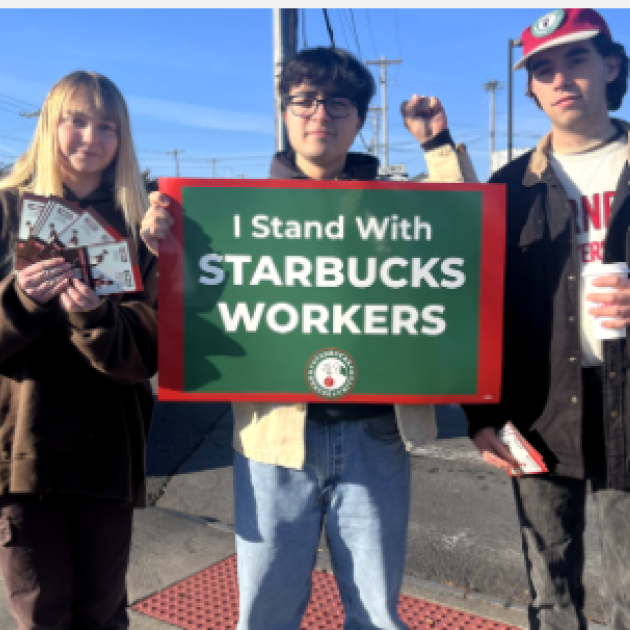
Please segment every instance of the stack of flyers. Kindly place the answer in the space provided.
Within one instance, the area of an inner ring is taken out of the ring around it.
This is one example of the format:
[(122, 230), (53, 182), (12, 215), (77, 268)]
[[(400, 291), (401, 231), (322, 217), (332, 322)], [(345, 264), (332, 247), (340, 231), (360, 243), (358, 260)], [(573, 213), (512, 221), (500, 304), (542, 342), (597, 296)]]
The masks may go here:
[(99, 295), (109, 295), (127, 292), (137, 292), (143, 289), (134, 243), (131, 239), (124, 239), (92, 208), (80, 209), (78, 205), (56, 197), (41, 197), (25, 192), (20, 199), (20, 221), (15, 256), (15, 268), (19, 271), (32, 264), (53, 258), (62, 257), (72, 264), (75, 276), (89, 286)]
[(548, 471), (542, 457), (527, 441), (511, 422), (507, 422), (498, 434), (499, 439), (520, 464), (520, 468), (515, 470), (510, 473), (511, 476), (520, 476), (530, 474), (540, 474)]

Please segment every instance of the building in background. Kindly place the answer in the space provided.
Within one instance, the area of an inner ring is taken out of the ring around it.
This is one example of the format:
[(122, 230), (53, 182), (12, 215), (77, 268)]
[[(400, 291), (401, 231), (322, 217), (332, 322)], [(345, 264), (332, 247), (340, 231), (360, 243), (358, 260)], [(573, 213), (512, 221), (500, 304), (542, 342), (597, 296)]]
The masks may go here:
[(380, 166), (378, 173), (379, 177), (387, 177), (392, 180), (397, 181), (407, 181), (408, 177), (407, 168), (405, 164), (391, 164), (386, 167)]
[[(494, 151), (492, 155), (492, 170), (491, 175), (498, 170), (504, 166), (508, 163), (508, 153), (507, 149), (499, 151)], [(531, 150), (531, 148), (512, 148), (512, 159), (516, 158)]]

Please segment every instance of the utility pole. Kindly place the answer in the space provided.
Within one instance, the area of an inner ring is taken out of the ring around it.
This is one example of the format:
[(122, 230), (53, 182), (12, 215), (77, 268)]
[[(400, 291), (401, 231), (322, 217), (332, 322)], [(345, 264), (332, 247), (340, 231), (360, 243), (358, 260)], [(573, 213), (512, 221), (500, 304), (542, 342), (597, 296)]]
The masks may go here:
[(513, 144), (513, 62), (513, 48), (522, 46), (522, 42), (521, 39), (510, 39), (508, 41), (508, 107), (507, 156), (508, 163), (512, 160)]
[(491, 176), (493, 171), (493, 158), (495, 142), (495, 94), (497, 89), (502, 89), (503, 84), (498, 81), (494, 80), (483, 84), (483, 90), (490, 93), (490, 145), (489, 168), (489, 176)]
[(371, 143), (371, 148), (375, 157), (379, 158), (380, 147), (379, 144), (379, 114), (381, 111), (381, 107), (369, 107), (368, 111), (373, 114), (373, 139)]
[(387, 125), (387, 68), (389, 65), (400, 64), (402, 60), (401, 59), (391, 60), (387, 60), (385, 56), (381, 56), (380, 60), (372, 61), (366, 61), (366, 65), (379, 65), (381, 70), (380, 80), (382, 99), (382, 127), (383, 131), (382, 160), (382, 165), (383, 169), (387, 169), (388, 165), (388, 148)]
[(298, 28), (298, 9), (281, 9), (273, 9), (273, 39), (274, 61), (274, 83), (276, 151), (286, 150), (288, 146), (286, 131), (282, 117), (281, 101), (279, 91), (279, 80), (283, 63), (297, 53)]
[(214, 178), (216, 177), (215, 172), (215, 167), (216, 163), (220, 162), (223, 160), (216, 158), (210, 158), (212, 159), (207, 159), (204, 161), (212, 163), (212, 178)]
[(176, 173), (176, 177), (179, 177), (179, 168), (178, 155), (185, 152), (186, 151), (182, 150), (175, 149), (172, 151), (168, 151), (164, 153), (167, 155), (173, 155), (175, 161)]

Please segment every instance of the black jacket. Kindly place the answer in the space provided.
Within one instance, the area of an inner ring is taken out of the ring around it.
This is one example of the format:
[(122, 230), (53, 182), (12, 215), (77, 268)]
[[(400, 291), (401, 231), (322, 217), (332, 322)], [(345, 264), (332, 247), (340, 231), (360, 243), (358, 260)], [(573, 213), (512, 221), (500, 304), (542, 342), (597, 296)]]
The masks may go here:
[[(544, 458), (551, 472), (581, 479), (585, 473), (583, 436), (588, 418), (583, 414), (579, 300), (580, 284), (580, 265), (574, 240), (574, 218), (565, 192), (547, 160), (551, 140), (549, 135), (539, 143), (536, 150), (520, 157), (496, 173), (489, 182), (507, 184), (507, 236), (502, 399), (498, 405), (464, 405), (469, 422), (471, 438), (480, 429), (490, 426), (498, 428), (511, 420)], [(630, 490), (630, 420), (628, 354), (626, 339), (604, 341), (603, 389), (604, 395), (603, 421), (607, 479), (609, 487)], [(603, 262), (627, 262), (630, 242), (630, 168), (627, 162), (617, 188), (604, 247)], [(621, 121), (614, 121), (626, 131), (630, 132), (630, 126)]]
[[(346, 162), (343, 172), (335, 179), (344, 181), (348, 180), (369, 181), (374, 180), (378, 177), (379, 160), (373, 156), (367, 154), (348, 152)], [(273, 179), (309, 179), (305, 174), (300, 171), (295, 162), (295, 153), (291, 150), (276, 153), (272, 161), (270, 169), (270, 177)]]

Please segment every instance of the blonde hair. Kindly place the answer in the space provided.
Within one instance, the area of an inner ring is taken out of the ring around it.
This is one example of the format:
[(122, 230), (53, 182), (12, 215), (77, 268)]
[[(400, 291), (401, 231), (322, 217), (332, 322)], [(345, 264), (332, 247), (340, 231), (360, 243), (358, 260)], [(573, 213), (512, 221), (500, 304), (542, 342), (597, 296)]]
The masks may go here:
[(59, 157), (58, 125), (65, 110), (77, 111), (87, 106), (92, 107), (104, 118), (116, 122), (119, 142), (116, 157), (103, 173), (103, 178), (113, 175), (113, 183), (115, 203), (124, 216), (131, 233), (136, 237), (137, 229), (148, 206), (148, 198), (132, 141), (128, 111), (121, 93), (112, 81), (95, 72), (77, 71), (64, 77), (54, 85), (50, 91), (42, 108), (34, 138), (26, 152), (18, 158), (10, 174), (0, 182), (0, 189), (21, 187), (35, 194), (46, 196), (63, 196), (63, 180)]

